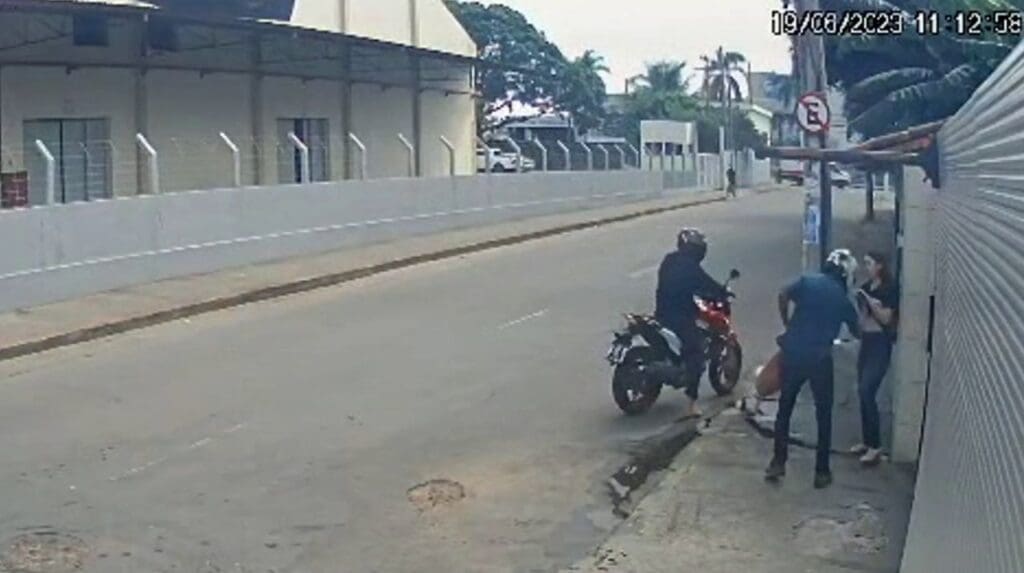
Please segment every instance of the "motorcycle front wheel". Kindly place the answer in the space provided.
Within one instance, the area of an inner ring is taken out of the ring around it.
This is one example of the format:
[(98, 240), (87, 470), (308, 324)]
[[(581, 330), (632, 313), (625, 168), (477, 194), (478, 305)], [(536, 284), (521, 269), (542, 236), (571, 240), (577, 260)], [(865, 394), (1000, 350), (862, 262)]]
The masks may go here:
[(613, 374), (612, 387), (613, 397), (618, 407), (627, 415), (636, 415), (643, 414), (651, 408), (659, 397), (661, 389), (660, 384), (650, 383), (644, 370), (646, 365), (651, 363), (654, 358), (653, 352), (648, 348), (636, 348), (629, 351), (621, 364), (617, 366)]
[(738, 342), (729, 342), (723, 343), (716, 341), (711, 343), (709, 350), (708, 376), (711, 386), (719, 396), (726, 396), (732, 393), (737, 385), (741, 375), (743, 362), (742, 349)]

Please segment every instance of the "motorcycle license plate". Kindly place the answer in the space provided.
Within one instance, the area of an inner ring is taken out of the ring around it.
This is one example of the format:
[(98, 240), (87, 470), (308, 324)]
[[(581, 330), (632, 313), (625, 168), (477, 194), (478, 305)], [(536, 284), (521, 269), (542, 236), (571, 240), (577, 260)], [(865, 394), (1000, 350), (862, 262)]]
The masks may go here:
[(616, 365), (621, 364), (624, 362), (626, 354), (628, 353), (629, 349), (628, 347), (617, 344), (612, 346), (607, 355), (609, 362)]

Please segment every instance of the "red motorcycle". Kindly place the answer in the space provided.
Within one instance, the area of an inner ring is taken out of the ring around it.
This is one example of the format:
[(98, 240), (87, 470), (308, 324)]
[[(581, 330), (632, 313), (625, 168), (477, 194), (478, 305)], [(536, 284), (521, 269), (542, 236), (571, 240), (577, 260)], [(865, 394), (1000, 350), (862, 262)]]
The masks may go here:
[[(644, 413), (652, 407), (664, 386), (680, 388), (687, 377), (679, 339), (674, 332), (662, 326), (652, 316), (627, 314), (627, 328), (615, 333), (613, 343), (606, 357), (615, 368), (612, 381), (613, 398), (622, 411), (631, 415)], [(743, 355), (742, 348), (732, 322), (732, 300), (708, 301), (697, 298), (699, 312), (698, 326), (704, 334), (702, 351), (710, 384), (717, 394), (724, 396), (733, 392), (741, 376)], [(726, 286), (741, 275), (735, 268), (731, 273)]]

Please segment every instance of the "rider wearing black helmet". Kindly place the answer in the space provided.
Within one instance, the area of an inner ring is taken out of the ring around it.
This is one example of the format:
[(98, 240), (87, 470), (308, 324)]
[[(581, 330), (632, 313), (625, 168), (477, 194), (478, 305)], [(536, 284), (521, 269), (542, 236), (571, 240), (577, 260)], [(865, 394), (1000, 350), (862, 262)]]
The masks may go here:
[(680, 340), (687, 373), (685, 382), (687, 396), (691, 399), (688, 415), (699, 415), (696, 405), (699, 383), (703, 371), (702, 334), (696, 324), (698, 309), (694, 300), (695, 295), (710, 300), (723, 300), (730, 295), (728, 289), (709, 276), (701, 265), (707, 253), (708, 246), (705, 235), (697, 229), (685, 228), (677, 236), (677, 250), (667, 255), (659, 267), (655, 317), (660, 324), (676, 333)]

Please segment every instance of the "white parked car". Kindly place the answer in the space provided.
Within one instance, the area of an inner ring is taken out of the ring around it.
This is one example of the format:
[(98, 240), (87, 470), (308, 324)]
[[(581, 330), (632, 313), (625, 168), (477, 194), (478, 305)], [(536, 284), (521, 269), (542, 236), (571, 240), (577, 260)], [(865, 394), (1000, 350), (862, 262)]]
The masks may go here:
[[(492, 172), (499, 173), (514, 172), (518, 171), (518, 157), (517, 153), (492, 147), (489, 148), (477, 147), (476, 154), (477, 172), (486, 172), (489, 164)], [(535, 162), (531, 159), (527, 157), (522, 157), (522, 171), (532, 171), (535, 167)], [(490, 157), (488, 161), (488, 153)]]
[(839, 189), (844, 189), (852, 185), (852, 177), (848, 172), (840, 168), (834, 164), (830, 164), (830, 179), (833, 186)]

